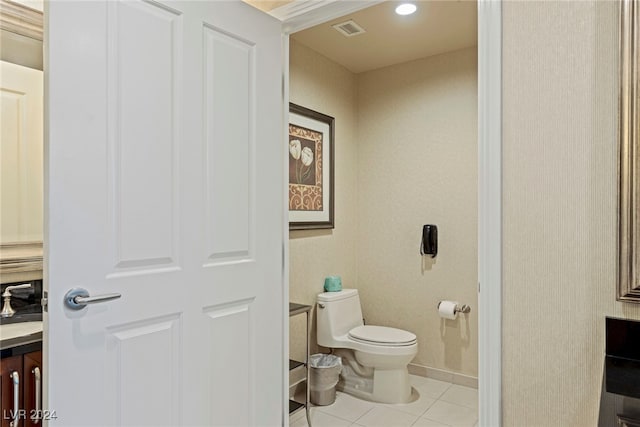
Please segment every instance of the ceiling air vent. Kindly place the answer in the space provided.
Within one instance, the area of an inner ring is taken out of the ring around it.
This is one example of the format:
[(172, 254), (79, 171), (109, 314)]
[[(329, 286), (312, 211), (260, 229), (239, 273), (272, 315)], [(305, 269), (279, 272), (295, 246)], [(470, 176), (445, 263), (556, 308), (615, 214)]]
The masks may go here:
[(366, 32), (365, 29), (360, 26), (353, 20), (349, 20), (344, 22), (332, 25), (332, 27), (345, 36), (350, 37), (362, 34)]

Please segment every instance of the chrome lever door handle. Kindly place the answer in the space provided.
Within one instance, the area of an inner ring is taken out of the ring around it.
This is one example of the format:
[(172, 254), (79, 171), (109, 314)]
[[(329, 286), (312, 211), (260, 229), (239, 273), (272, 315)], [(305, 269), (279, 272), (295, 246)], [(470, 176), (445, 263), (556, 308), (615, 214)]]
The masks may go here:
[(72, 310), (80, 310), (86, 307), (86, 305), (109, 301), (120, 298), (122, 294), (116, 293), (112, 293), (94, 296), (90, 296), (87, 290), (82, 288), (75, 288), (70, 290), (65, 294), (64, 301), (66, 307)]

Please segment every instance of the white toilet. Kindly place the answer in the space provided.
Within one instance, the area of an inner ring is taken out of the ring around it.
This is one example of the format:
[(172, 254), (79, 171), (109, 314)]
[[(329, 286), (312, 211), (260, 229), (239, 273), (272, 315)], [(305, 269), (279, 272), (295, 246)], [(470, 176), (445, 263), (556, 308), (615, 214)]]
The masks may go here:
[(417, 340), (414, 334), (400, 329), (363, 324), (359, 295), (357, 289), (343, 289), (342, 291), (320, 293), (317, 297), (317, 341), (319, 345), (334, 349), (334, 354), (343, 358), (343, 367), (338, 385), (338, 389), (363, 399), (385, 403), (409, 403), (412, 399), (411, 386), (409, 380), (407, 366), (417, 353)]

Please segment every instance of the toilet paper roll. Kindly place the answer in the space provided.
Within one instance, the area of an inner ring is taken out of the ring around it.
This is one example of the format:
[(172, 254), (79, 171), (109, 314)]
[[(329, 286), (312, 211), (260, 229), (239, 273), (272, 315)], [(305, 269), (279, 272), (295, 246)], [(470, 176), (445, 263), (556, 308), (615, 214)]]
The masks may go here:
[(438, 312), (440, 317), (453, 320), (456, 319), (457, 315), (456, 308), (459, 302), (453, 301), (449, 301), (445, 300), (440, 302), (438, 306)]

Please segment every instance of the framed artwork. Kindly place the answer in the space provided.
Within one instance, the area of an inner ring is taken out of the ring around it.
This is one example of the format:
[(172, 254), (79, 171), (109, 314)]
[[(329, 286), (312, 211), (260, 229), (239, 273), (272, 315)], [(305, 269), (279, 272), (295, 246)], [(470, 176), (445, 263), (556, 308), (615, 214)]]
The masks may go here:
[(620, 110), (619, 136), (620, 140), (619, 151), (619, 271), (617, 299), (626, 302), (640, 303), (640, 190), (640, 164), (638, 156), (640, 149), (640, 106), (639, 102), (640, 86), (640, 75), (637, 67), (640, 62), (640, 3), (633, 0), (621, 0), (620, 5), (620, 90), (619, 98)]
[(288, 170), (289, 206), (289, 230), (314, 229), (334, 229), (334, 118), (298, 105), (290, 103), (289, 108), (289, 166)]

